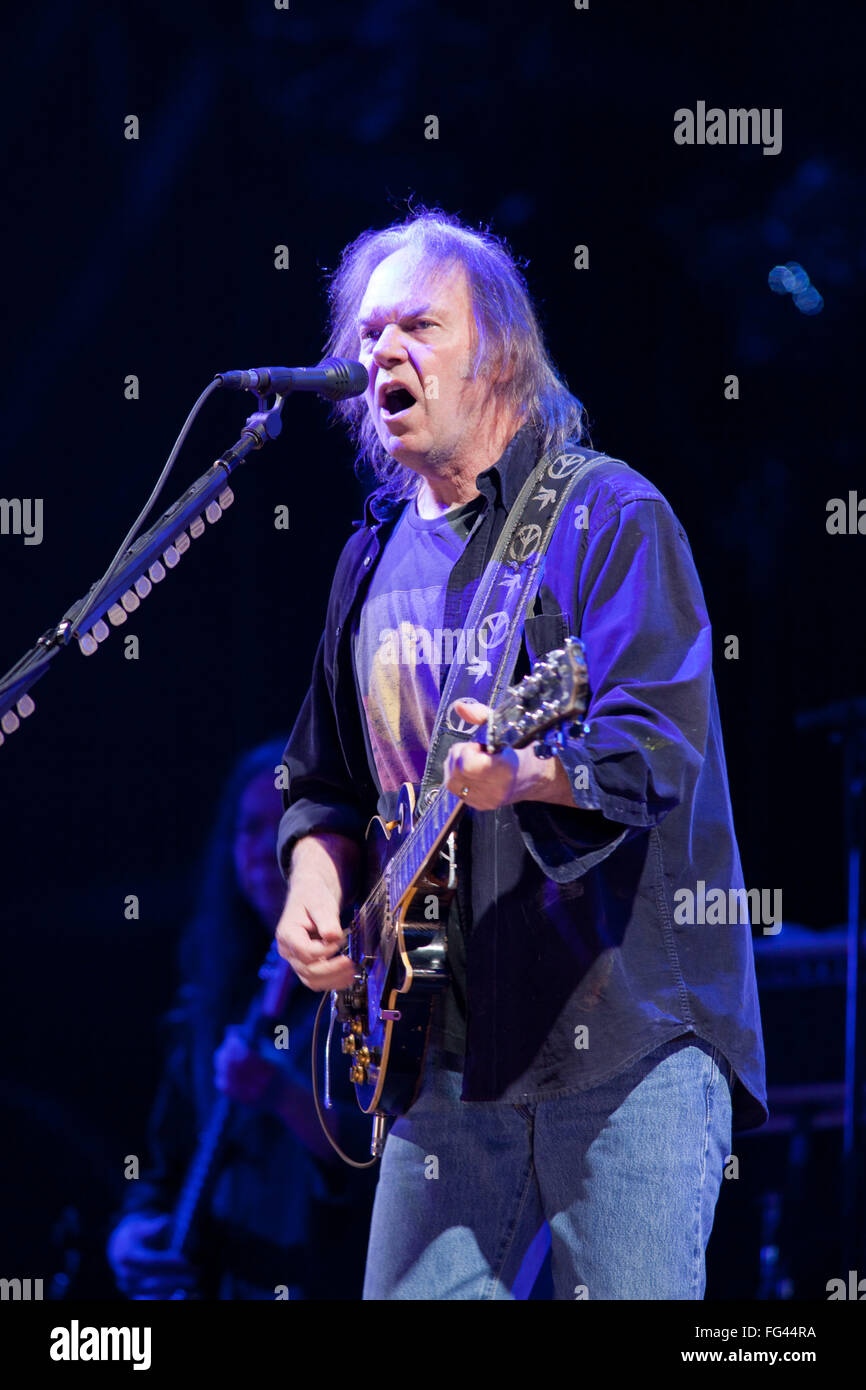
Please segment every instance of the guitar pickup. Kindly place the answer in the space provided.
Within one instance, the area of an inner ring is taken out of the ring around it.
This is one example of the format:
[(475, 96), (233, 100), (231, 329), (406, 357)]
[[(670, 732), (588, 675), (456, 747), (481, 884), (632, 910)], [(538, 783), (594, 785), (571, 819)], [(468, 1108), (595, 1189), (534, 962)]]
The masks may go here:
[(379, 1010), (379, 1019), (382, 1021), (400, 1021), (402, 1017), (401, 1012), (396, 1010)]

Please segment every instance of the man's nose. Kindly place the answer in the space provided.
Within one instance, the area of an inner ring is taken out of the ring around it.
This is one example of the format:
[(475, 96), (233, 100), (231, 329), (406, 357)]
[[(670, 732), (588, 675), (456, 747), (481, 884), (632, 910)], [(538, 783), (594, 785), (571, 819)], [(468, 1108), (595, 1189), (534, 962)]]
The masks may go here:
[(407, 354), (402, 332), (396, 324), (387, 324), (380, 335), (372, 355), (378, 366), (383, 367), (395, 361), (402, 361), (406, 359)]

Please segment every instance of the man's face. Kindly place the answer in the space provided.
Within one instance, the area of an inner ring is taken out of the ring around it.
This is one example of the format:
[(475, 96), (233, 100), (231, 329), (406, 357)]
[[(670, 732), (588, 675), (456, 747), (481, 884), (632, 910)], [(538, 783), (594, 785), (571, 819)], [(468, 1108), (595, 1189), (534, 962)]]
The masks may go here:
[(384, 449), (396, 460), (421, 474), (436, 474), (441, 468), (470, 461), (480, 430), (489, 383), (481, 376), (474, 382), (469, 374), (475, 344), (474, 323), (468, 285), (459, 263), (435, 275), (418, 264), (408, 247), (384, 259), (371, 274), (359, 311), (360, 361), (368, 368), (369, 382), (365, 398)]

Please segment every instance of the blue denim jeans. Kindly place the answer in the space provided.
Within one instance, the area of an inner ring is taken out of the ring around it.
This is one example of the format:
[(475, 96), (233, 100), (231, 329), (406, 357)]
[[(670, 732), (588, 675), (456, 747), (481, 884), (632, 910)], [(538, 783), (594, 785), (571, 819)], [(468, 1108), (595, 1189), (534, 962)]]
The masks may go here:
[(462, 1075), (443, 1053), (429, 1053), (418, 1100), (393, 1126), (386, 1142), (373, 1212), (364, 1291), (365, 1300), (497, 1300), (527, 1297), (546, 1253), (545, 1226), (549, 1227), (555, 1299), (701, 1300), (705, 1286), (705, 1254), (731, 1137), (731, 1067), (717, 1049), (690, 1034), (668, 1042), (605, 1083), (581, 1092), (524, 1104), (460, 1101)]

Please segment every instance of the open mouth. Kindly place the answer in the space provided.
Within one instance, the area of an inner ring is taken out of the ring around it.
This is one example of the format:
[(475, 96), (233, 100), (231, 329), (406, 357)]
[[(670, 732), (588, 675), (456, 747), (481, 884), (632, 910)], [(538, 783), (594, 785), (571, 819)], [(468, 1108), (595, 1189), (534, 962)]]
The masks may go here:
[(406, 413), (416, 402), (414, 395), (404, 386), (395, 383), (385, 388), (380, 408), (384, 418), (393, 419)]

